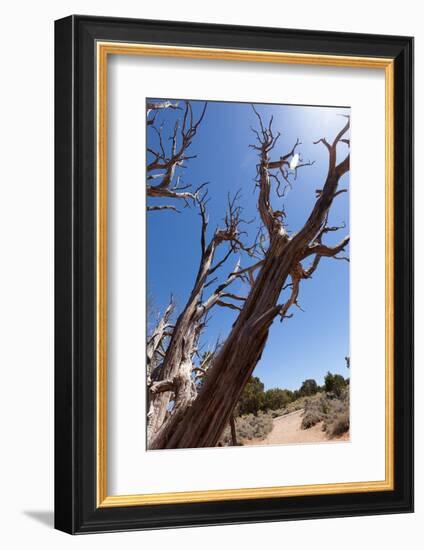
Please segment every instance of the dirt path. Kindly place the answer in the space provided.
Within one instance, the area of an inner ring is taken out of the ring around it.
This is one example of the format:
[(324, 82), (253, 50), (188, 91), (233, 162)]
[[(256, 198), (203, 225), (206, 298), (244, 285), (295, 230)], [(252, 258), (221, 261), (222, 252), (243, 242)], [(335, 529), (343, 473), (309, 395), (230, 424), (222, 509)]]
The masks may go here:
[[(303, 409), (294, 412), (287, 415), (275, 418), (272, 430), (265, 439), (259, 440), (245, 441), (244, 445), (265, 445), (288, 444), (309, 443), (329, 441), (328, 436), (322, 430), (322, 422), (306, 430), (301, 429)], [(348, 440), (350, 435), (348, 433), (337, 439)]]

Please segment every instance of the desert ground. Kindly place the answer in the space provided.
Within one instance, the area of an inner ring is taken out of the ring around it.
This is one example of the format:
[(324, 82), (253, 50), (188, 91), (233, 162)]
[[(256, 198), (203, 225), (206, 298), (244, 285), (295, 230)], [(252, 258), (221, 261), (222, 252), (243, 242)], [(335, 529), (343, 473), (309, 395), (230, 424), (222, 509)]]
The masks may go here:
[(269, 434), (263, 439), (244, 440), (241, 442), (245, 445), (267, 445), (288, 444), (311, 443), (334, 441), (348, 441), (350, 437), (349, 432), (347, 432), (338, 437), (330, 439), (326, 433), (322, 429), (322, 421), (307, 430), (301, 428), (302, 417), (304, 410), (302, 409), (283, 416), (277, 417), (273, 420), (273, 428)]

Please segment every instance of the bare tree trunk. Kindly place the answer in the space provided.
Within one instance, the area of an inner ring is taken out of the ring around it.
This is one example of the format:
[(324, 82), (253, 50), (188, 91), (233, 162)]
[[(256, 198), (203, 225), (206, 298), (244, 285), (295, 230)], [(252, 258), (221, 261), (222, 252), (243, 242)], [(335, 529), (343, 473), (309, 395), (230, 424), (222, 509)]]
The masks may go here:
[(230, 418), (230, 425), (232, 444), (233, 446), (237, 446), (238, 444), (237, 439), (237, 435), (235, 421), (234, 414), (232, 414)]
[[(209, 243), (206, 245), (206, 231), (208, 222), (205, 209), (206, 194), (202, 197), (194, 196), (200, 208), (200, 213), (202, 220), (201, 243), (201, 259), (196, 279), (191, 294), (175, 325), (160, 371), (160, 376), (157, 382), (150, 387), (151, 401), (148, 435), (149, 448), (160, 448), (165, 427), (170, 420), (176, 421), (197, 396), (197, 390), (193, 374), (196, 370), (193, 360), (198, 340), (203, 327), (203, 320), (208, 311), (216, 305), (224, 306), (228, 304), (222, 300), (226, 287), (232, 283), (238, 275), (237, 268), (207, 299), (203, 301), (203, 293), (209, 277), (226, 261), (233, 249), (233, 244), (223, 259), (213, 266), (214, 256), (217, 248), (224, 242), (232, 243), (238, 234), (237, 227), (239, 223), (238, 211), (235, 205), (235, 200), (229, 201), (229, 205), (224, 229), (217, 229)], [(170, 417), (165, 422), (172, 393), (175, 397)]]
[(243, 389), (261, 356), (267, 339), (269, 327), (281, 308), (277, 303), (283, 285), (288, 276), (291, 263), (287, 254), (285, 262), (281, 256), (285, 249), (283, 236), (270, 247), (266, 264), (261, 271), (250, 293), (247, 301), (230, 334), (215, 358), (200, 394), (187, 411), (182, 422), (170, 419), (168, 426), (165, 425), (161, 438), (154, 441), (158, 448), (162, 448), (215, 446), (226, 425)]
[(191, 316), (193, 312), (193, 308), (189, 305), (179, 318), (174, 331), (174, 336), (171, 340), (161, 371), (160, 382), (168, 382), (161, 386), (153, 385), (150, 392), (152, 395), (152, 407), (150, 429), (152, 433), (156, 432), (163, 423), (167, 412), (168, 405), (170, 401), (171, 393), (175, 395), (174, 409), (177, 405), (188, 404), (189, 401), (196, 396), (195, 391), (191, 386), (191, 377), (193, 366), (191, 361), (194, 351), (196, 324), (192, 322)]
[(164, 340), (172, 334), (172, 327), (169, 323), (170, 318), (174, 309), (175, 305), (172, 299), (171, 299), (170, 303), (161, 318), (160, 318), (148, 339), (146, 349), (147, 371), (147, 379), (149, 386), (154, 378), (153, 374), (158, 362), (158, 355), (160, 357), (165, 355)]

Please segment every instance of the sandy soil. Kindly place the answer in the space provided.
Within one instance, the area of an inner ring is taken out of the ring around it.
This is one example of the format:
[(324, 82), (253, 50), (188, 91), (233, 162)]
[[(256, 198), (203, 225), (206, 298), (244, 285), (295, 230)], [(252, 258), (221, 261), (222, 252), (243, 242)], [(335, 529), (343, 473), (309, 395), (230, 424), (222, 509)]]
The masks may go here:
[(242, 442), (246, 445), (265, 445), (288, 444), (309, 443), (335, 441), (345, 441), (349, 440), (349, 431), (338, 438), (329, 439), (325, 432), (322, 431), (322, 422), (306, 430), (301, 429), (303, 409), (284, 416), (278, 417), (274, 419), (274, 425), (272, 430), (265, 439), (259, 440), (249, 440)]

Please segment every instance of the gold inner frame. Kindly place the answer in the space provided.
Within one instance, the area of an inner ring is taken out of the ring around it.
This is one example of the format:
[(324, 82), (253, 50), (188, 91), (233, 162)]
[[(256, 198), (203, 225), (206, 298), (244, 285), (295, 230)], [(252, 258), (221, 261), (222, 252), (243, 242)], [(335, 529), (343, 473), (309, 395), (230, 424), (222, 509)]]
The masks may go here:
[[(394, 490), (394, 364), (394, 156), (393, 122), (394, 118), (394, 59), (380, 58), (289, 53), (246, 50), (188, 47), (98, 41), (96, 45), (97, 67), (97, 252), (97, 401), (97, 507), (110, 507), (214, 501), (365, 492)], [(132, 55), (258, 62), (380, 69), (385, 70), (385, 127), (386, 133), (385, 154), (385, 215), (386, 219), (385, 236), (385, 357), (385, 480), (377, 481), (234, 489), (108, 496), (107, 489), (107, 63), (109, 55)]]

